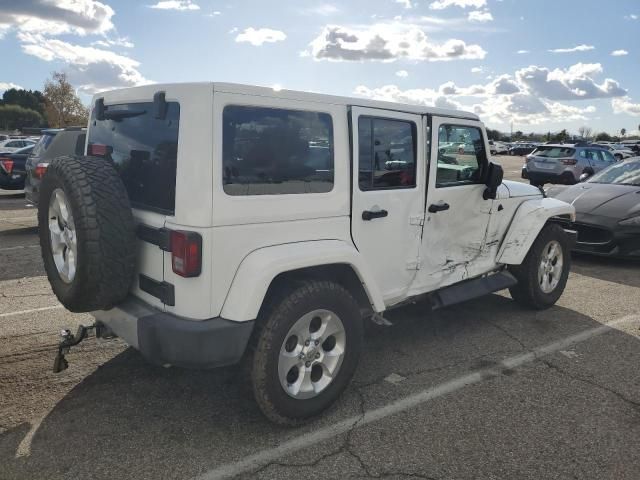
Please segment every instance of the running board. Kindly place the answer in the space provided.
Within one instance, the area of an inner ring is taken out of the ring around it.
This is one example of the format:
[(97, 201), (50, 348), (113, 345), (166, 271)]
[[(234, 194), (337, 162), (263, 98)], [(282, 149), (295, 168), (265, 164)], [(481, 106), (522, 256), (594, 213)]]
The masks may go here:
[(509, 271), (502, 271), (495, 274), (470, 280), (447, 287), (441, 289), (432, 293), (430, 297), (432, 305), (432, 309), (437, 309), (466, 301), (472, 299), (513, 286), (517, 284), (517, 280)]

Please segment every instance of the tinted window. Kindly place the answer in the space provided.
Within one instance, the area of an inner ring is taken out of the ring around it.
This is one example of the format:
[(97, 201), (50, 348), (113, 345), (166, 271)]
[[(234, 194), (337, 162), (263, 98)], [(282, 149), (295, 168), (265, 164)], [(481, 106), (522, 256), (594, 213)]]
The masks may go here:
[(438, 160), (436, 182), (436, 187), (442, 187), (466, 184), (481, 183), (482, 166), (487, 160), (481, 129), (475, 127), (448, 125), (443, 125), (439, 127), (438, 138)]
[(366, 190), (392, 188), (413, 188), (416, 184), (416, 127), (413, 122), (369, 117), (359, 117), (358, 125), (359, 171), (359, 186), (361, 190)]
[[(133, 206), (165, 213), (174, 213), (175, 206), (176, 173), (180, 108), (178, 102), (167, 102), (167, 112), (164, 119), (155, 119), (153, 102), (105, 106), (105, 120), (97, 120), (93, 109), (89, 133), (88, 154), (103, 156), (113, 163), (121, 177)], [(78, 139), (74, 138), (72, 149), (78, 147)]]
[(32, 153), (35, 156), (40, 156), (48, 148), (56, 134), (54, 133), (52, 134), (43, 134), (39, 141), (37, 143)]
[(592, 176), (588, 181), (591, 183), (608, 183), (632, 185), (636, 185), (640, 186), (640, 160), (630, 160), (628, 161), (618, 162), (614, 165), (611, 166)]
[(576, 149), (566, 147), (550, 146), (540, 146), (535, 149), (532, 153), (532, 155), (549, 158), (557, 158), (570, 157), (574, 155)]
[(223, 112), (223, 188), (228, 195), (262, 195), (316, 193), (332, 191), (334, 178), (333, 128), (331, 116), (325, 113), (245, 106), (226, 106)]

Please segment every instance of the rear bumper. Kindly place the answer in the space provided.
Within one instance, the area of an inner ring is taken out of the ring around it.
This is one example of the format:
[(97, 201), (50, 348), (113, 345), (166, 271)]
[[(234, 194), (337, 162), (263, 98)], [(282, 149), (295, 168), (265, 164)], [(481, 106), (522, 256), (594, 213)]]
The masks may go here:
[(97, 321), (105, 325), (129, 344), (140, 351), (147, 360), (156, 365), (171, 365), (189, 368), (212, 368), (237, 363), (244, 353), (254, 325), (254, 321), (236, 322), (218, 317), (204, 320), (191, 320), (160, 311), (133, 297), (129, 297), (126, 301), (111, 309), (92, 312)]
[(533, 183), (540, 183), (565, 184), (570, 185), (578, 182), (572, 172), (566, 170), (559, 174), (555, 173), (540, 172), (536, 171), (531, 171), (523, 167), (521, 173), (521, 178), (530, 180)]

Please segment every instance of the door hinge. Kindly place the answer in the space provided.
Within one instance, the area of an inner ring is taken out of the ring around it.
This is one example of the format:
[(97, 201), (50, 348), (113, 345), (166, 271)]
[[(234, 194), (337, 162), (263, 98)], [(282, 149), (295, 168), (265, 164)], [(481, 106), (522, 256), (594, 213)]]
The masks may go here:
[(421, 262), (420, 258), (417, 259), (412, 261), (408, 261), (406, 265), (407, 265), (406, 269), (409, 270), (419, 270), (421, 267)]
[(416, 215), (414, 216), (410, 216), (409, 221), (410, 225), (421, 226), (425, 225), (424, 224), (424, 216), (420, 215)]

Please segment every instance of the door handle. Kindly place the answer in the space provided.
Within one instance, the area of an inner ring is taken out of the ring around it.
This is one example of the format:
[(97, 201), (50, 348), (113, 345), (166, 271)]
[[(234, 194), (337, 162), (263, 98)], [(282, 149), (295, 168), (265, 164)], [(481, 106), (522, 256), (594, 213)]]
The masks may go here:
[(439, 203), (435, 204), (431, 204), (428, 208), (429, 213), (436, 213), (442, 211), (448, 210), (451, 206), (447, 203)]
[(378, 210), (374, 211), (366, 210), (362, 212), (362, 219), (366, 221), (372, 220), (372, 219), (376, 218), (380, 218), (388, 216), (388, 211), (383, 209), (384, 210)]

